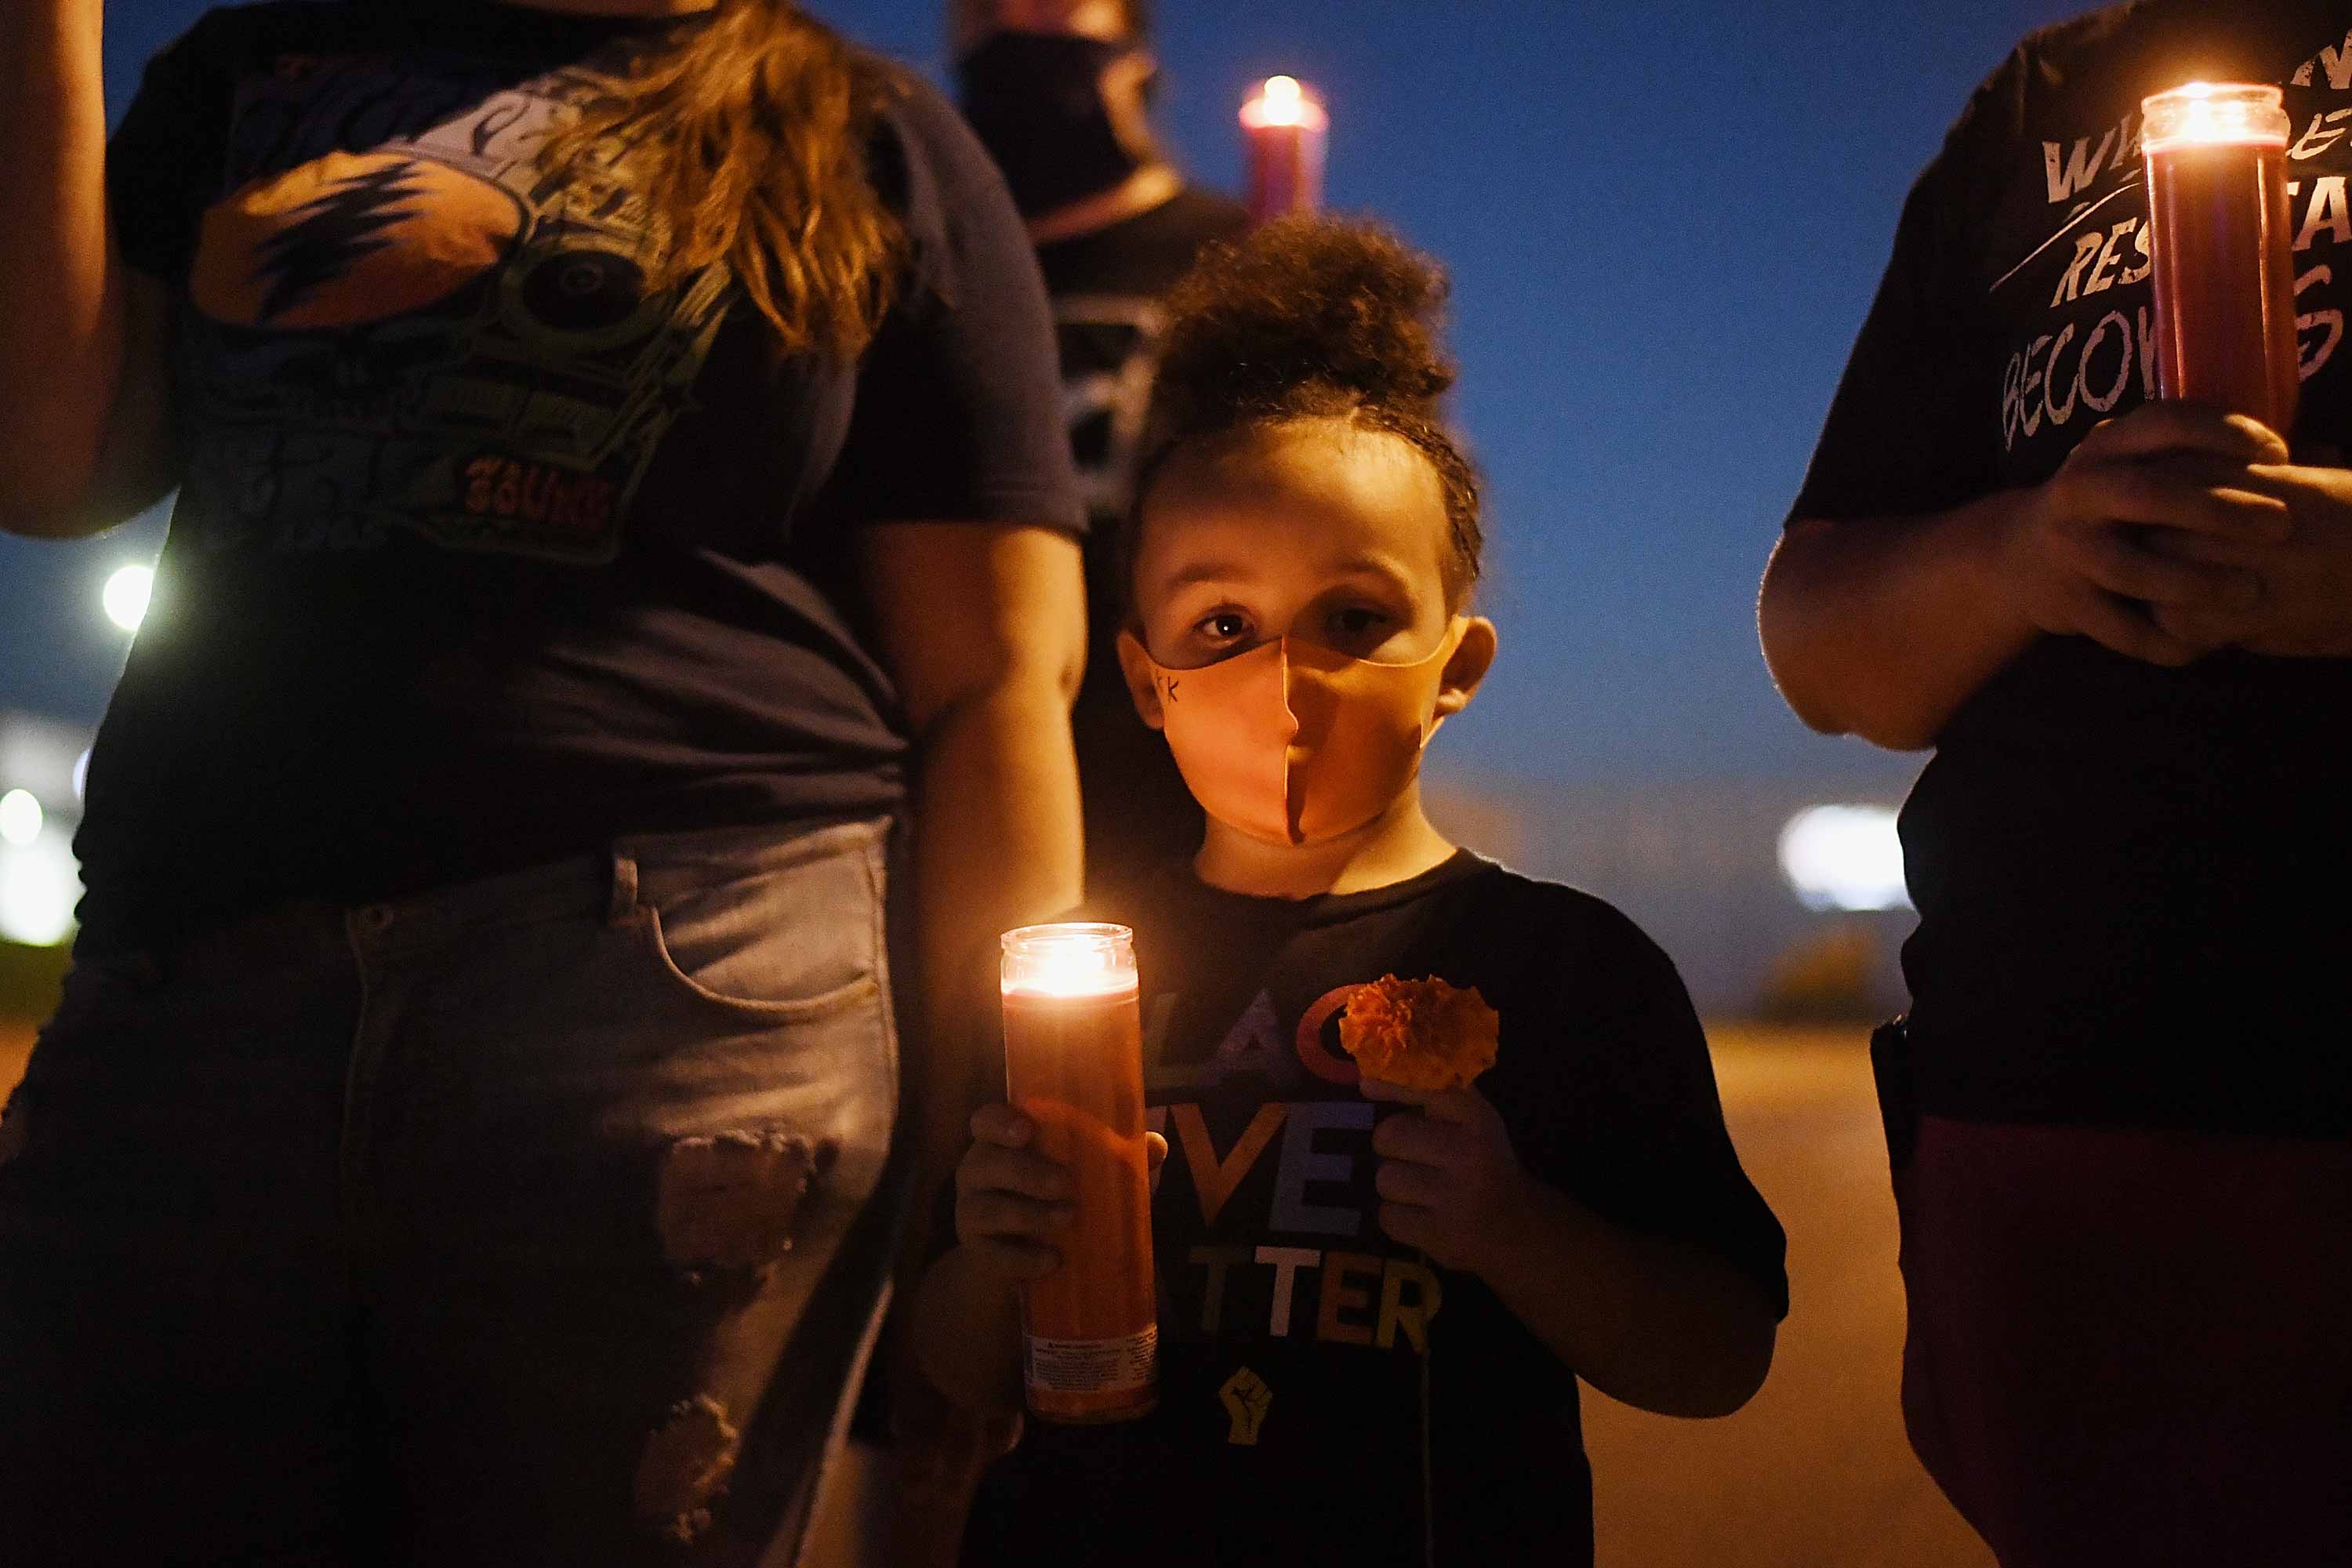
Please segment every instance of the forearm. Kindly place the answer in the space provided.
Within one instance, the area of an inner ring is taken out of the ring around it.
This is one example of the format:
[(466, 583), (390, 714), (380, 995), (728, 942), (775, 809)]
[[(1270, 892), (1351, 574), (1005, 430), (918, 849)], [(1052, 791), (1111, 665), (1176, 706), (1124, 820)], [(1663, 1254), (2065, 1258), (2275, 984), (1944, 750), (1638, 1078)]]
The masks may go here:
[(2040, 634), (2000, 581), (2000, 543), (2026, 492), (2010, 490), (1944, 513), (1897, 520), (1796, 523), (1777, 547), (1764, 579), (1759, 617), (1766, 658), (1786, 700), (1811, 727), (1825, 732), (1854, 734), (1892, 750), (1915, 750), (1931, 746), (1948, 721), (1983, 684), (2022, 653)]
[(929, 1384), (961, 1408), (983, 1415), (1016, 1413), (1022, 1403), (1019, 1359), (1019, 1303), (1016, 1289), (982, 1268), (969, 1251), (958, 1247), (938, 1260), (927, 1272), (918, 1291), (911, 1319), (918, 1366)]
[(1639, 1408), (1678, 1416), (1713, 1416), (1736, 1411), (1759, 1387), (1770, 1364), (1777, 1327), (1768, 1301), (1754, 1282), (1728, 1263), (1688, 1245), (1631, 1231), (1613, 1225), (1555, 1189), (1528, 1177), (1527, 1196), (1496, 1258), (1478, 1271), (1502, 1301), (1566, 1364), (1604, 1394)]
[(123, 358), (124, 288), (109, 236), (104, 175), (106, 136), (100, 0), (20, 0), (12, 8), (6, 47), (0, 47), (0, 136), (11, 152), (0, 169), (0, 230), (9, 235), (9, 264), (0, 275), (0, 520), (44, 532), (37, 521), (79, 500), (96, 468)]
[(968, 1143), (967, 1120), (978, 1098), (1002, 1085), (982, 1043), (992, 1041), (996, 945), (1003, 930), (1059, 915), (1077, 903), (1083, 889), (1078, 796), (1066, 699), (1057, 676), (1006, 679), (946, 711), (924, 737), (920, 755), (914, 840), (917, 909), (926, 996), (923, 1018), (905, 1066), (916, 1110), (917, 1170), (926, 1202)]

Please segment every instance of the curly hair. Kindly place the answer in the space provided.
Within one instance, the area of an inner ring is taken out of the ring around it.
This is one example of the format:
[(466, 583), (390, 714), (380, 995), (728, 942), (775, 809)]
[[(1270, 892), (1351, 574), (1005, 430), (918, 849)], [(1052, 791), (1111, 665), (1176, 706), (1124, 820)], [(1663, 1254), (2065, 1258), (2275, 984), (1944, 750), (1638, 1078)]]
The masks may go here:
[(1441, 318), (1449, 285), (1442, 266), (1378, 223), (1295, 216), (1268, 224), (1239, 242), (1212, 246), (1168, 298), (1171, 323), (1158, 375), (1145, 459), (1128, 530), (1129, 555), (1145, 494), (1174, 453), (1297, 419), (1336, 419), (1408, 442), (1427, 459), (1442, 482), (1448, 521), (1447, 592), (1456, 604), (1465, 599), (1483, 568), (1479, 479), (1465, 451), (1443, 421), (1439, 405), (1458, 374), (1441, 341)]

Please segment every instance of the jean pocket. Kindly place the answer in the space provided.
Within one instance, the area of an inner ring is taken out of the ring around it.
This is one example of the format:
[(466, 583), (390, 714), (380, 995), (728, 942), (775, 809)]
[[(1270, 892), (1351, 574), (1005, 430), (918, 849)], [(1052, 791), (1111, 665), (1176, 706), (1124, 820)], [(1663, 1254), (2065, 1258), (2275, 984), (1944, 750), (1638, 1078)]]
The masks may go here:
[(881, 894), (866, 852), (857, 851), (667, 891), (640, 910), (641, 929), (655, 957), (675, 984), (702, 1001), (773, 1020), (819, 1019), (873, 999), (883, 980)]

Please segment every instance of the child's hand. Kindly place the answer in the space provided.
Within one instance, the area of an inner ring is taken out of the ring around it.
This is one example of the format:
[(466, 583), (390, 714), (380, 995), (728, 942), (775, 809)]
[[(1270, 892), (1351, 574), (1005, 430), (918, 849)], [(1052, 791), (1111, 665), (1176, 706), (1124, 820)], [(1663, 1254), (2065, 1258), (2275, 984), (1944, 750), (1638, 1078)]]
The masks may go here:
[(1525, 1176), (1498, 1111), (1469, 1086), (1432, 1093), (1368, 1078), (1360, 1084), (1366, 1098), (1416, 1106), (1419, 1113), (1389, 1117), (1376, 1128), (1372, 1147), (1382, 1159), (1376, 1174), (1380, 1226), (1391, 1239), (1420, 1249), (1444, 1267), (1477, 1271), (1507, 1243), (1509, 1222), (1524, 1210)]
[[(1036, 1131), (1034, 1121), (1008, 1106), (995, 1105), (978, 1110), (970, 1124), (975, 1142), (957, 1166), (955, 1222), (958, 1241), (982, 1264), (1010, 1281), (1043, 1279), (1060, 1266), (1063, 1256), (1055, 1240), (1073, 1223), (1073, 1182), (1067, 1167), (1029, 1149)], [(1146, 1133), (1149, 1167), (1154, 1185), (1169, 1146), (1159, 1134)]]

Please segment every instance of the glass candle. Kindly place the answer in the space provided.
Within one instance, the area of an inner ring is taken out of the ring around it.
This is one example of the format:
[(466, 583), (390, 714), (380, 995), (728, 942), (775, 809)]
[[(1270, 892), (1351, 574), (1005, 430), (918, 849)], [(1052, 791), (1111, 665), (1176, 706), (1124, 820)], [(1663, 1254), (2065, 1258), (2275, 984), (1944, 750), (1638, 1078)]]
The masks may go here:
[(2143, 137), (2150, 211), (2158, 387), (2161, 397), (2199, 402), (2252, 416), (2284, 436), (2292, 430), (2300, 384), (2284, 154), (2290, 127), (2279, 87), (2198, 82), (2145, 99)]
[(1065, 1258), (1061, 1268), (1023, 1289), (1024, 1363), (1028, 1407), (1040, 1419), (1095, 1424), (1139, 1417), (1156, 1404), (1156, 1322), (1137, 968), (1129, 929), (1117, 925), (1066, 923), (1022, 928), (1003, 935), (1002, 981), (1008, 1097), (1037, 1127), (1034, 1149), (1068, 1167), (1074, 1181), (1075, 1222), (1057, 1240)]
[(1240, 118), (1248, 147), (1250, 209), (1255, 221), (1261, 224), (1286, 215), (1313, 212), (1320, 208), (1329, 120), (1320, 97), (1292, 77), (1276, 76), (1261, 84), (1241, 108)]

